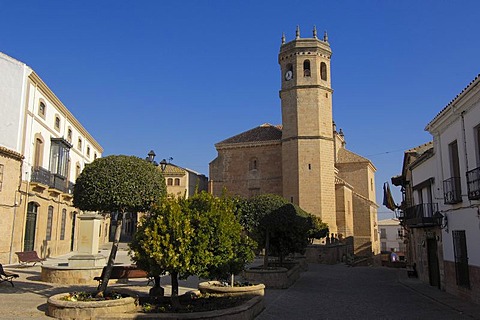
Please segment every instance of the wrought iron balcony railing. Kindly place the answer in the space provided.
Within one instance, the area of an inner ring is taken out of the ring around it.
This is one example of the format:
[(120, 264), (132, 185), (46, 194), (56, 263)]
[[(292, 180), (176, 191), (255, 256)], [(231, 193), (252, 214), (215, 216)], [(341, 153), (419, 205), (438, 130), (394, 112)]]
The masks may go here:
[(438, 210), (438, 203), (425, 203), (423, 204), (416, 205), (406, 208), (403, 214), (403, 224), (412, 227), (430, 227), (435, 225), (435, 220), (434, 215)]
[(461, 190), (460, 177), (453, 177), (443, 181), (444, 197), (444, 203), (447, 204), (454, 204), (458, 203), (462, 201), (461, 192)]
[(39, 183), (58, 190), (64, 193), (73, 193), (73, 188), (74, 184), (66, 179), (66, 178), (62, 176), (57, 174), (53, 174), (48, 170), (41, 167), (33, 167), (32, 169), (31, 182)]
[(467, 177), (468, 197), (469, 200), (479, 200), (480, 198), (480, 167), (474, 169), (469, 171), (466, 173)]

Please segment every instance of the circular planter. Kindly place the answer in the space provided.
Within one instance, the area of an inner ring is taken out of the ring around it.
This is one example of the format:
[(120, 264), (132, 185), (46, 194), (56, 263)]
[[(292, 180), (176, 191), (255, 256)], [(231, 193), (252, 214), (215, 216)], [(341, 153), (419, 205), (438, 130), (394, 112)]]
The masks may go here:
[(62, 300), (67, 294), (63, 292), (62, 294), (58, 294), (51, 297), (47, 300), (47, 315), (61, 319), (94, 319), (100, 316), (116, 313), (119, 314), (129, 312), (134, 312), (137, 310), (135, 298), (129, 297), (111, 300), (81, 302), (83, 301), (68, 301)]
[(207, 282), (203, 282), (199, 283), (198, 287), (200, 292), (202, 293), (221, 294), (219, 295), (232, 296), (249, 295), (256, 296), (264, 296), (264, 292), (265, 286), (264, 284), (259, 284), (248, 286), (226, 287), (221, 285), (221, 282), (217, 281), (209, 281)]

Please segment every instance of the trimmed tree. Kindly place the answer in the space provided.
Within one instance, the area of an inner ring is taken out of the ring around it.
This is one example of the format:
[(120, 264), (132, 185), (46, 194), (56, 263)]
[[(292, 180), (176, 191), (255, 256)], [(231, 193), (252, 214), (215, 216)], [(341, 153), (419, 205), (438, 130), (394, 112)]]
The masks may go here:
[(176, 308), (180, 307), (178, 296), (178, 279), (184, 279), (191, 275), (197, 275), (203, 277), (217, 276), (236, 271), (235, 267), (242, 261), (243, 265), (253, 258), (253, 252), (242, 255), (238, 247), (242, 245), (241, 228), (233, 213), (233, 202), (224, 198), (217, 198), (210, 194), (203, 192), (187, 199), (169, 199), (154, 209), (150, 216), (144, 217), (130, 246), (132, 257), (135, 262), (148, 270), (154, 270), (169, 273), (171, 277), (172, 293), (172, 303)]
[(152, 205), (159, 202), (166, 195), (166, 187), (163, 175), (153, 164), (134, 156), (112, 155), (103, 158), (99, 158), (87, 165), (77, 179), (73, 194), (73, 202), (75, 207), (87, 211), (97, 211), (104, 214), (117, 214), (115, 234), (113, 243), (101, 287), (97, 293), (98, 297), (103, 295), (107, 287), (118, 248), (118, 244), (120, 239), (122, 222), (124, 213), (128, 212), (132, 213), (147, 212), (151, 209)]

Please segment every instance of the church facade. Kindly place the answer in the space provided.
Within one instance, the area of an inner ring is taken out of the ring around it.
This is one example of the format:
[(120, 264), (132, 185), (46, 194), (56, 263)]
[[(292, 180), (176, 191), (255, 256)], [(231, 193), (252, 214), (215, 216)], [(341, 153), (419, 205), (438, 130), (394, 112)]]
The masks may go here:
[(355, 254), (368, 255), (379, 253), (376, 198), (375, 193), (375, 166), (369, 160), (346, 149), (345, 138), (341, 130), (337, 133), (332, 114), (332, 95), (330, 61), (332, 53), (326, 33), (322, 39), (317, 38), (317, 32), (314, 28), (312, 38), (301, 38), (297, 27), (296, 38), (288, 43), (283, 35), (278, 61), (282, 78), (280, 94), (282, 117), (282, 125), (263, 124), (215, 144), (218, 155), (210, 164), (210, 192), (219, 196), (225, 188), (229, 193), (247, 197), (269, 193), (280, 195), (308, 212), (318, 216), (329, 225), (329, 229), (336, 237), (353, 239)]

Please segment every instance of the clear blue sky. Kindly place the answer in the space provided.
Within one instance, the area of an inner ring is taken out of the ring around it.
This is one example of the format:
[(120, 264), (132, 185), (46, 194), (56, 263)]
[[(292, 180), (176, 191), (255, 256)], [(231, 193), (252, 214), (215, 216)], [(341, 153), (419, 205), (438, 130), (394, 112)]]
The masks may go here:
[[(312, 26), (316, 25), (320, 35), (327, 29), (332, 50), (332, 76), (334, 116), (337, 126), (344, 131), (349, 149), (372, 160), (377, 168), (377, 203), (382, 201), (381, 184), (400, 173), (404, 150), (432, 140), (424, 126), (480, 72), (480, 44), (478, 40), (480, 1), (249, 1), (6, 1), (0, 0), (0, 50), (32, 67), (105, 149), (105, 154), (126, 154), (144, 157), (151, 148), (157, 153), (157, 160), (172, 157), (174, 163), (208, 175), (208, 163), (216, 157), (215, 143), (266, 122), (281, 124), (279, 92), (281, 77), (277, 61), (282, 31), (290, 41), (295, 35), (295, 26), (300, 25), (302, 37), (311, 37)], [(379, 210), (381, 218), (393, 216), (382, 206)], [(400, 191), (393, 187), (395, 201), (400, 202)]]

